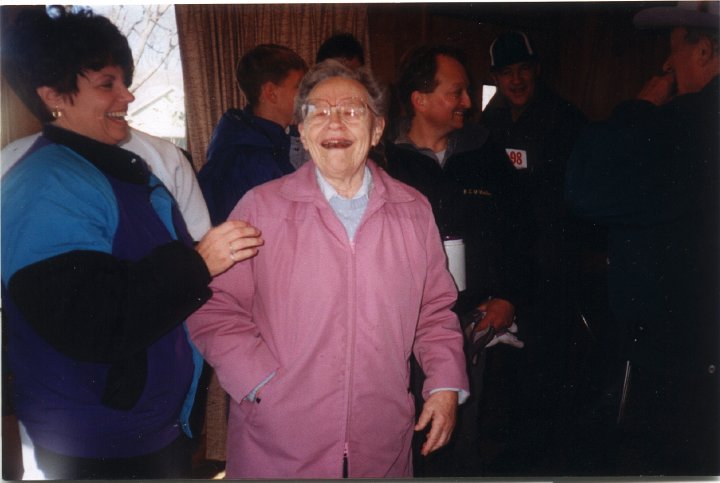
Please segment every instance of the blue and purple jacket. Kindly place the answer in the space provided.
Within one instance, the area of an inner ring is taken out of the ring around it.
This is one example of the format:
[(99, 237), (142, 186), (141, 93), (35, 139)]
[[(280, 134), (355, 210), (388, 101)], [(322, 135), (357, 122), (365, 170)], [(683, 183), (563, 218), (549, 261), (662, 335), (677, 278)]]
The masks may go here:
[(83, 457), (131, 457), (150, 453), (165, 447), (181, 434), (191, 407), (202, 362), (187, 337), (183, 321), (211, 295), (208, 286), (211, 277), (201, 257), (195, 251), (173, 197), (136, 154), (98, 142), (72, 132), (48, 125), (34, 146), (2, 179), (2, 260), (3, 316), (7, 331), (8, 361), (14, 377), (13, 397), (17, 418), (24, 424), (34, 444), (64, 455)]

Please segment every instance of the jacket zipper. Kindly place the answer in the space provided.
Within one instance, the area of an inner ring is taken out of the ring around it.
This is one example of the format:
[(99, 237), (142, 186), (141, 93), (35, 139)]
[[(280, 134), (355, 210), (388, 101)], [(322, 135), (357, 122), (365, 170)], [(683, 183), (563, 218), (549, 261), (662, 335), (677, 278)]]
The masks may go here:
[[(351, 351), (349, 365), (349, 377), (352, 378), (352, 371), (354, 364), (352, 353), (352, 349), (354, 345), (355, 335), (355, 327), (356, 307), (355, 307), (357, 295), (356, 278), (356, 246), (355, 242), (362, 226), (366, 223), (370, 215), (374, 213), (369, 213), (366, 211), (357, 229), (353, 240), (348, 239), (351, 252), (352, 270), (352, 277), (350, 281), (352, 285), (353, 315), (353, 322), (349, 336), (349, 350)], [(349, 437), (350, 415), (349, 413), (350, 409), (348, 405), (346, 419), (346, 438), (343, 450), (342, 478), (345, 479), (349, 478), (349, 465), (348, 461), (349, 445), (348, 439)], [(352, 386), (352, 381), (350, 381), (348, 389), (350, 393)], [(348, 394), (348, 403), (352, 396)]]
[(355, 246), (354, 241), (350, 241), (351, 255), (351, 276), (350, 281), (352, 294), (351, 298), (352, 302), (351, 326), (349, 327), (348, 340), (349, 359), (348, 364), (348, 375), (349, 379), (348, 386), (348, 404), (346, 416), (346, 433), (343, 450), (343, 479), (349, 478), (349, 464), (348, 460), (349, 446), (350, 418), (350, 402), (352, 398), (352, 384), (354, 361), (353, 349), (355, 340), (356, 310), (357, 297), (355, 255)]
[(347, 479), (348, 477), (348, 446), (347, 441), (344, 446), (343, 457), (343, 467), (342, 478)]

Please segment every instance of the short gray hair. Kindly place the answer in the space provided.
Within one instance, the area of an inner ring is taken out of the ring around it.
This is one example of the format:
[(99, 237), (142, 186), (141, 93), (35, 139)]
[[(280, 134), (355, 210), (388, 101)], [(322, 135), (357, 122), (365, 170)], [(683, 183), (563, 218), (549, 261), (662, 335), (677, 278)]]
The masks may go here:
[(294, 109), (294, 113), (295, 121), (299, 123), (302, 119), (301, 109), (306, 102), (309, 94), (317, 85), (323, 81), (333, 77), (339, 77), (354, 80), (360, 83), (368, 91), (368, 97), (367, 101), (370, 108), (377, 116), (384, 117), (386, 112), (385, 103), (385, 94), (384, 90), (375, 80), (370, 71), (364, 68), (356, 69), (352, 69), (336, 60), (328, 59), (313, 66), (305, 75), (302, 80), (295, 98)]

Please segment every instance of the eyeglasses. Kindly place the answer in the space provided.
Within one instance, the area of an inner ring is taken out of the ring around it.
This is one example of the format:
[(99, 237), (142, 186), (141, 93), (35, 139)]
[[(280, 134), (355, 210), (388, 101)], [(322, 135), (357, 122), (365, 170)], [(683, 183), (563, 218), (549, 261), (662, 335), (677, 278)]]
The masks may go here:
[(352, 97), (339, 100), (336, 105), (331, 105), (328, 101), (321, 99), (309, 99), (306, 103), (302, 105), (301, 110), (303, 121), (307, 123), (323, 123), (331, 119), (334, 111), (338, 113), (340, 120), (347, 124), (356, 123), (366, 118), (368, 111), (372, 112), (366, 102), (359, 98)]

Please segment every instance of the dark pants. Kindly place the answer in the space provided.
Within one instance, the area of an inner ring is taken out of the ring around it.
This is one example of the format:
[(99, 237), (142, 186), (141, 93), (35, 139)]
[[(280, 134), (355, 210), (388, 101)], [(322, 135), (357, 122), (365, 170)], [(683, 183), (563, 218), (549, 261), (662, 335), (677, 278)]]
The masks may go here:
[(619, 364), (614, 363), (608, 368), (615, 376), (604, 385), (601, 397), (596, 398), (591, 411), (577, 410), (578, 424), (573, 446), (571, 474), (582, 476), (613, 476), (617, 477), (650, 476), (666, 476), (705, 477), (720, 475), (720, 409), (718, 380), (715, 374), (680, 374), (676, 372), (656, 371), (634, 365), (630, 374), (629, 387), (622, 417), (618, 417), (623, 384), (623, 371)]
[(150, 454), (127, 458), (84, 458), (61, 455), (35, 445), (35, 454), (39, 468), (43, 471), (48, 479), (148, 479), (191, 478), (191, 441), (185, 435), (181, 435), (173, 443), (158, 451)]
[(718, 376), (712, 373), (685, 375), (651, 371), (640, 367), (634, 367), (631, 374), (630, 385), (626, 408), (618, 427), (617, 475), (715, 476), (720, 474), (720, 403), (718, 399)]

